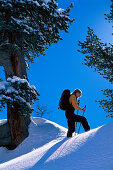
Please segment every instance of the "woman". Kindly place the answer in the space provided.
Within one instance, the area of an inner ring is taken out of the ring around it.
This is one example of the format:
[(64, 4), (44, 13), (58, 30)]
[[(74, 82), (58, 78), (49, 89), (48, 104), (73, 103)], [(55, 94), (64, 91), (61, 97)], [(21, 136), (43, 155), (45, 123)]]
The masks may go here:
[(83, 109), (76, 104), (79, 104), (80, 102), (81, 101), (77, 102), (75, 101), (80, 97), (82, 93), (80, 89), (75, 89), (74, 92), (72, 92), (69, 99), (70, 107), (69, 107), (67, 111), (66, 109), (65, 115), (67, 119), (68, 124), (68, 128), (67, 137), (72, 137), (72, 134), (75, 130), (75, 122), (81, 122), (85, 131), (91, 130), (90, 129), (90, 128), (86, 119), (84, 116), (76, 115), (75, 116), (74, 111), (75, 109), (83, 111), (87, 110), (85, 109), (87, 108), (83, 108)]

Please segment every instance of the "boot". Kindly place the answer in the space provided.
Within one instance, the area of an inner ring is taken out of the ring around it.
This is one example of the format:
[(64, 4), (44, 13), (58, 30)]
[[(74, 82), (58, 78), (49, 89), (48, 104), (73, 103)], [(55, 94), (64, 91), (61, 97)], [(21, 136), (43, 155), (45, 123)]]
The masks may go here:
[(67, 133), (67, 137), (72, 137), (72, 133), (68, 132)]

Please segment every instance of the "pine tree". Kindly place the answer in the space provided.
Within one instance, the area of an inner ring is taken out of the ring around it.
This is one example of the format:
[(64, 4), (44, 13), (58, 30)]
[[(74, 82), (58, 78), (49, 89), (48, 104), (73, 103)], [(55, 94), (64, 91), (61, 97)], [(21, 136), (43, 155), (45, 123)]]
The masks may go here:
[(24, 49), (24, 57), (26, 57), (27, 61), (32, 62), (34, 58), (39, 56), (40, 54), (44, 56), (45, 49), (47, 49), (52, 43), (56, 43), (60, 40), (62, 40), (62, 39), (59, 34), (59, 30), (63, 30), (68, 33), (69, 24), (71, 24), (74, 20), (69, 18), (69, 14), (68, 14), (71, 9), (72, 5), (73, 6), (72, 2), (70, 5), (67, 9), (63, 9), (59, 8), (58, 10), (58, 3), (56, 3), (56, 0), (20, 0), (11, 0), (13, 1), (5, 0), (0, 0), (0, 42), (2, 43), (6, 42), (15, 44)]
[[(95, 35), (94, 31), (89, 26), (88, 28), (88, 32), (86, 37), (86, 41), (82, 42), (79, 41), (79, 44), (78, 44), (81, 48), (81, 50), (77, 50), (80, 52), (84, 54), (85, 54), (85, 58), (84, 61), (86, 61), (82, 64), (89, 66), (87, 67), (95, 68), (95, 71), (98, 71), (99, 74), (103, 76), (103, 78), (107, 79), (112, 85), (113, 83), (113, 44), (109, 43), (109, 44), (101, 42), (101, 38), (100, 40), (97, 35)], [(108, 114), (108, 116), (113, 117), (113, 89), (104, 89), (106, 90), (102, 90), (104, 95), (106, 96), (106, 99), (104, 99), (100, 101), (98, 101), (99, 103), (102, 107)], [(105, 14), (106, 17), (104, 18), (106, 19), (110, 22), (112, 23), (113, 21), (113, 0), (110, 1), (112, 2), (111, 7), (110, 14)]]
[[(49, 48), (52, 43), (56, 43), (60, 40), (63, 40), (60, 36), (60, 31), (65, 30), (63, 31), (67, 32), (70, 25), (74, 20), (69, 18), (69, 12), (73, 6), (72, 2), (67, 9), (58, 8), (58, 4), (56, 0), (0, 0), (0, 59), (0, 65), (4, 66), (5, 71), (6, 79), (17, 77), (21, 79), (21, 80), (25, 79), (29, 82), (27, 75), (26, 68), (28, 68), (29, 64), (34, 62), (34, 58), (41, 56), (39, 55), (44, 55), (45, 50)], [(7, 114), (8, 122), (7, 126), (11, 125), (10, 126), (11, 132), (8, 131), (7, 133), (12, 135), (7, 137), (7, 141), (0, 143), (0, 145), (6, 146), (7, 143), (7, 149), (13, 149), (25, 139), (28, 135), (28, 126), (30, 122), (30, 116), (27, 120), (24, 115), (25, 105), (24, 109), (20, 109), (23, 104), (17, 100), (12, 102), (13, 108), (11, 106), (11, 100), (7, 100), (9, 98), (0, 98), (3, 105), (5, 101), (7, 101)], [(27, 116), (31, 111), (27, 106)], [(27, 94), (23, 96), (25, 101)], [(13, 93), (13, 98), (15, 95)], [(23, 89), (26, 86), (24, 85)], [(3, 131), (3, 126), (2, 129)], [(0, 135), (1, 137), (1, 132)]]

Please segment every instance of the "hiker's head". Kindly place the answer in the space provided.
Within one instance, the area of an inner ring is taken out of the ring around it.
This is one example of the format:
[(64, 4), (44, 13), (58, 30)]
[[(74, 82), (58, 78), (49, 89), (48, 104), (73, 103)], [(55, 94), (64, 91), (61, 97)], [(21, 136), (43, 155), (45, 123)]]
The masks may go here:
[(81, 96), (82, 92), (80, 89), (75, 89), (73, 93), (74, 95), (75, 93), (76, 98), (79, 98)]

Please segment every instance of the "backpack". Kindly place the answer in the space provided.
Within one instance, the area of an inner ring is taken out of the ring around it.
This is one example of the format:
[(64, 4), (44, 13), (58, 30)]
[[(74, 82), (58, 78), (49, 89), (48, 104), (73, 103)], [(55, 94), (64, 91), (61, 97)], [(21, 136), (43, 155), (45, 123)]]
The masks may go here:
[(63, 91), (61, 97), (59, 101), (59, 109), (64, 110), (68, 109), (70, 104), (69, 101), (70, 94), (70, 90), (67, 89)]

